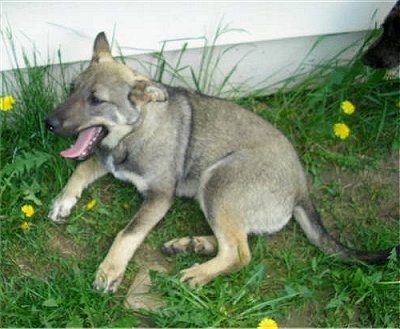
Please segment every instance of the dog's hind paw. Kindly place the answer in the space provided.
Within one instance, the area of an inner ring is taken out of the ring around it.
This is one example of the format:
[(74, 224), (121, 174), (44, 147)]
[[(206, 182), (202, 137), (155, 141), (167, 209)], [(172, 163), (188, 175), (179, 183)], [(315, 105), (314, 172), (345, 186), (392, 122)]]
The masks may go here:
[(215, 278), (216, 274), (212, 273), (213, 272), (209, 270), (209, 268), (206, 262), (202, 264), (196, 264), (189, 268), (181, 271), (182, 276), (181, 277), (181, 282), (185, 282), (187, 283), (192, 287), (205, 285), (206, 284), (210, 281)]
[(76, 198), (57, 198), (53, 203), (50, 211), (48, 215), (48, 216), (53, 222), (57, 223), (61, 223), (65, 222), (71, 211), (71, 210), (76, 203)]
[(167, 242), (162, 246), (161, 251), (165, 254), (169, 256), (179, 254), (186, 254), (193, 253), (210, 256), (214, 256), (217, 251), (217, 242), (214, 236), (198, 236), (194, 237), (187, 237), (174, 239)]

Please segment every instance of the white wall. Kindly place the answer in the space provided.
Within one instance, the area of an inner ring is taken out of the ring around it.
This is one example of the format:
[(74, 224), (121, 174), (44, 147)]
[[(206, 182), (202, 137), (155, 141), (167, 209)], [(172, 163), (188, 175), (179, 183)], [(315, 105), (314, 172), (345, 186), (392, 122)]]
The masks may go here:
[[(1, 27), (2, 33), (1, 56), (1, 70), (7, 70), (15, 67), (17, 60), (19, 66), (23, 67), (21, 47), (30, 55), (34, 48), (40, 64), (57, 63), (57, 51), (61, 50), (63, 61), (68, 62), (87, 60), (91, 55), (91, 48), (94, 36), (100, 31), (104, 31), (118, 43), (124, 55), (138, 54), (160, 49), (163, 40), (184, 39), (205, 36), (212, 37), (219, 22), (229, 23), (231, 27), (245, 30), (246, 32), (233, 32), (225, 34), (219, 41), (220, 45), (245, 42), (253, 42), (327, 34), (368, 30), (380, 23), (396, 1), (366, 1), (306, 2), (302, 1), (248, 2), (198, 2), (194, 1), (176, 2), (96, 2), (56, 2), (21, 2), (1, 1)], [(13, 58), (8, 40), (11, 31), (17, 51), (17, 59)], [(180, 49), (184, 41), (168, 42), (169, 49)], [(189, 47), (203, 46), (202, 40), (190, 40)]]

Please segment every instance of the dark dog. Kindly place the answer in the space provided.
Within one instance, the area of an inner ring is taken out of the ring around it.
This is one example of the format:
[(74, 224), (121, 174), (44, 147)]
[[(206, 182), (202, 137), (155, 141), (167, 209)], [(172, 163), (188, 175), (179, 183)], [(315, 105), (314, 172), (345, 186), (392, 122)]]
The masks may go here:
[(400, 65), (400, 1), (398, 1), (386, 18), (383, 24), (383, 33), (369, 48), (363, 57), (363, 62), (370, 67), (379, 69), (383, 68), (390, 69)]

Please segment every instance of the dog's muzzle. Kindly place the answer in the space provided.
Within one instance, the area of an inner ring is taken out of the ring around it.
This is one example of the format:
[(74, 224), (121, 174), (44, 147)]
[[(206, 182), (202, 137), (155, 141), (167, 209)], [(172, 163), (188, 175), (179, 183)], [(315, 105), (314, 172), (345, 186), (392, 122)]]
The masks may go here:
[(54, 117), (52, 117), (48, 116), (45, 120), (46, 128), (52, 132), (56, 132), (55, 131), (60, 125), (60, 120), (58, 118)]

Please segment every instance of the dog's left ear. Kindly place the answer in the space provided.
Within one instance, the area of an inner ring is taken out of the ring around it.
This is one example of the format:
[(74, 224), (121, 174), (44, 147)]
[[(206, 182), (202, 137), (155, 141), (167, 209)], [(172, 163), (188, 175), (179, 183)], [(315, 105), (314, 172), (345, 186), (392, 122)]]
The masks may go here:
[(112, 55), (111, 54), (111, 50), (105, 34), (106, 33), (102, 32), (97, 35), (97, 36), (94, 42), (92, 61), (92, 63), (99, 63), (104, 62), (113, 61)]
[(167, 91), (162, 85), (149, 80), (138, 80), (134, 82), (134, 86), (129, 94), (129, 98), (131, 102), (138, 105), (142, 105), (146, 104), (150, 102), (164, 102), (168, 100), (168, 96)]

